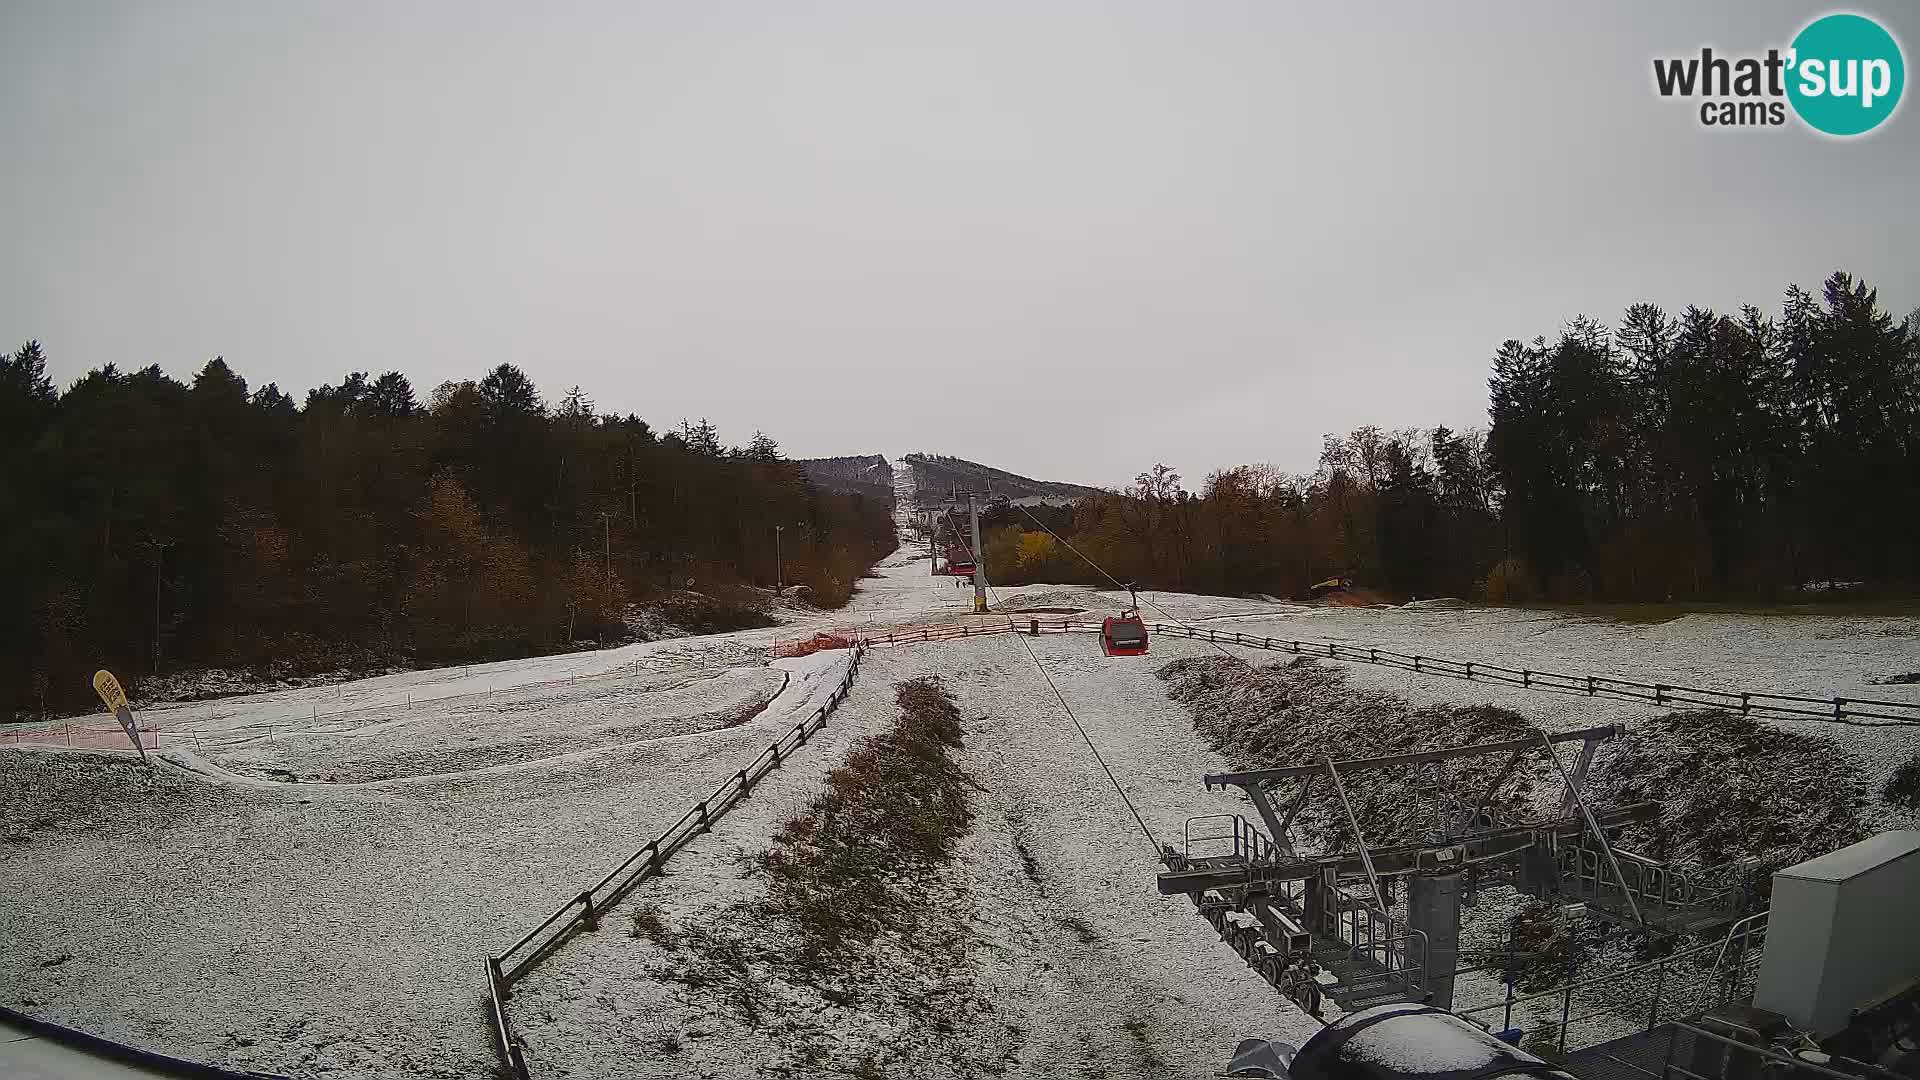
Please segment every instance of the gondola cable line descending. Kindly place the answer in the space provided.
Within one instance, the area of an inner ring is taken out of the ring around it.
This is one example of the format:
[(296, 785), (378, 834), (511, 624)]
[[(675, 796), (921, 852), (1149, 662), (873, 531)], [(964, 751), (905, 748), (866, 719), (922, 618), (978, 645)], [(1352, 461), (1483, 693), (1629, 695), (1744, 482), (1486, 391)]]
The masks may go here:
[[(1092, 559), (1033, 515), (1024, 505), (1018, 507), (1031, 521), (1117, 587), (1128, 591), (1134, 602), (1132, 621), (1138, 623), (1137, 612), (1142, 604), (1153, 609), (1164, 618), (1186, 631), (1192, 640), (1204, 640), (1224, 656), (1240, 660), (1217, 642), (1210, 639), (1201, 639), (1189, 623), (1157, 604), (1140, 600), (1136, 588), (1131, 584), (1122, 582)], [(1140, 628), (1141, 640), (1145, 641), (1145, 629), (1143, 624)], [(1106, 633), (1103, 628), (1103, 649), (1107, 647)], [(1125, 620), (1128, 614), (1124, 611), (1119, 620)], [(1132, 653), (1122, 653), (1118, 655), (1135, 655)], [(1143, 646), (1141, 653), (1146, 651)]]
[[(1077, 731), (1143, 835), (1156, 861), (1164, 861), (1164, 851), (1137, 808), (1128, 795), (1059, 687), (1024, 636), (1018, 632), (1018, 628), (1011, 614), (1003, 613), (1009, 625), (1010, 635), (1021, 644), (1028, 658), (1045, 682)], [(984, 564), (976, 561), (976, 565), (988, 591), (994, 594), (994, 604), (998, 608), (1000, 601), (997, 590), (986, 577)], [(968, 556), (978, 560), (977, 554), (967, 547)]]

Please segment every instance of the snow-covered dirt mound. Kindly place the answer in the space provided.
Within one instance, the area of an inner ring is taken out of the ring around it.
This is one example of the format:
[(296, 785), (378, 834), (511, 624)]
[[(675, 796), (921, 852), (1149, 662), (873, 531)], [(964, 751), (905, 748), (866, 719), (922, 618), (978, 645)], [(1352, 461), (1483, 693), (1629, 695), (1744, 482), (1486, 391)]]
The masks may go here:
[(268, 779), (337, 782), (360, 782), (438, 774), (534, 760), (595, 747), (711, 731), (744, 722), (766, 706), (786, 685), (787, 672), (773, 667), (722, 668), (705, 674), (647, 672), (631, 677), (606, 677), (363, 711), (348, 722), (251, 735), (245, 742), (216, 740), (206, 756), (229, 770)]
[[(205, 770), (140, 765), (132, 756), (21, 749), (0, 755), (0, 974), (0, 1001), (35, 1015), (195, 1059), (310, 1077), (474, 1076), (491, 1070), (494, 1060), (478, 1010), (480, 959), (514, 940), (566, 898), (638, 849), (824, 699), (851, 658), (843, 652), (778, 662), (788, 686), (763, 712), (735, 726), (660, 738), (628, 737), (550, 757), (369, 784), (274, 783), (234, 776), (210, 761)], [(535, 716), (553, 711), (556, 730), (609, 713), (601, 734), (646, 715), (645, 698), (628, 695), (609, 708), (601, 680), (548, 680)], [(839, 733), (832, 724), (807, 749), (830, 757)], [(697, 685), (659, 691), (688, 709)], [(438, 675), (460, 685), (476, 677), (453, 668)], [(634, 660), (601, 656), (604, 669), (618, 670)], [(725, 641), (708, 641), (723, 661), (733, 655)], [(403, 724), (388, 735), (402, 743), (415, 735)], [(781, 677), (758, 665), (756, 679)]]

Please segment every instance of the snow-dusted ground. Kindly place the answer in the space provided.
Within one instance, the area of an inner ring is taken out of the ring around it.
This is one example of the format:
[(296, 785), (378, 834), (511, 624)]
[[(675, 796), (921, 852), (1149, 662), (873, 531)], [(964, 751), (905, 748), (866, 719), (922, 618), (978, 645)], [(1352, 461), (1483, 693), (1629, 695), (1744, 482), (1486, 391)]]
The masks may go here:
[[(1869, 680), (1887, 674), (1920, 670), (1920, 619), (1695, 614), (1660, 623), (1629, 623), (1529, 610), (1486, 608), (1309, 608), (1276, 618), (1234, 619), (1213, 624), (1251, 634), (1374, 645), (1452, 659), (1577, 674), (1605, 675), (1711, 688), (1865, 698), (1920, 703), (1920, 685), (1877, 685)], [(1390, 690), (1416, 703), (1498, 704), (1555, 730), (1626, 722), (1674, 711), (1646, 704), (1566, 696), (1498, 684), (1464, 681), (1363, 664), (1341, 664), (1355, 684)], [(1810, 720), (1778, 720), (1779, 727), (1827, 735), (1858, 759), (1870, 784), (1877, 789), (1894, 767), (1920, 750), (1920, 727), (1850, 727)], [(1258, 661), (1285, 656), (1256, 650), (1230, 650)]]
[[(1157, 895), (1155, 854), (1016, 637), (1001, 637), (869, 653), (851, 697), (834, 718), (840, 740), (882, 729), (892, 720), (894, 686), (910, 678), (937, 674), (954, 695), (969, 726), (961, 764), (980, 784), (973, 832), (957, 861), (966, 883), (971, 976), (996, 1007), (1009, 1075), (1041, 1077), (1106, 1069), (1106, 1076), (1215, 1076), (1239, 1039), (1252, 1035), (1300, 1040), (1317, 1028), (1240, 962), (1183, 898)], [(659, 951), (622, 931), (575, 942), (518, 985), (514, 1009), (537, 1070), (563, 1076), (760, 1076), (755, 1046), (727, 1040), (696, 994), (652, 974)], [(1196, 741), (1184, 709), (1167, 699), (1147, 660), (1103, 658), (1088, 635), (1029, 641), (1159, 841), (1179, 845), (1189, 816), (1236, 811), (1235, 797), (1204, 790), (1199, 777), (1227, 764)], [(708, 837), (695, 842), (670, 876), (643, 885), (633, 903), (659, 905), (674, 923), (757, 895), (762, 883), (746, 869), (774, 832), (816, 792), (828, 756), (810, 756), (765, 782)], [(883, 1030), (838, 1035), (887, 1061), (924, 1052)], [(1170, 641), (1165, 655), (1198, 654), (1206, 645)], [(915, 1076), (960, 1075), (935, 1069)]]
[[(582, 747), (519, 762), (499, 760), (505, 741), (479, 738), (470, 768), (450, 772), (463, 740), (453, 727), (411, 727), (434, 766), (420, 774), (362, 783), (275, 783), (233, 772), (238, 754), (178, 754), (177, 763), (148, 771), (127, 756), (0, 751), (0, 924), (0, 981), (10, 1005), (68, 1024), (187, 1056), (305, 1076), (475, 1076), (491, 1068), (492, 1054), (480, 1016), (481, 958), (510, 942), (583, 884), (645, 843), (822, 698), (849, 657), (828, 653), (777, 663), (787, 686), (766, 710), (736, 726), (661, 735), (596, 729)], [(582, 680), (573, 698), (550, 686), (552, 711), (584, 721), (599, 701), (603, 726), (649, 716), (648, 697), (639, 690), (605, 701), (607, 680)], [(658, 716), (686, 715), (686, 704), (668, 689)], [(725, 675), (733, 644), (720, 640), (715, 675)], [(277, 742), (300, 772), (297, 738)]]
[[(771, 629), (353, 681), (147, 711), (173, 764), (149, 772), (124, 756), (0, 748), (0, 991), (13, 1007), (184, 1055), (308, 1076), (477, 1076), (491, 1067), (480, 962), (651, 837), (751, 757), (830, 683), (844, 653), (766, 664), (769, 643), (822, 630), (968, 619), (970, 591), (928, 574), (923, 554), (907, 546), (864, 582), (851, 607)], [(1303, 1037), (1312, 1026), (1242, 965), (1182, 899), (1157, 896), (1148, 846), (1017, 639), (998, 637), (874, 652), (829, 727), (626, 904), (653, 902), (680, 918), (755, 895), (740, 862), (813, 795), (848, 745), (890, 723), (896, 682), (938, 673), (969, 721), (962, 764), (980, 783), (975, 826), (952, 870), (970, 939), (969, 972), (1001, 1008), (1006, 1068), (1017, 1075), (1058, 1075), (1100, 1060), (1113, 1075), (1210, 1075), (1242, 1036)], [(1871, 686), (1871, 677), (1920, 669), (1920, 620), (1697, 615), (1659, 624), (1617, 623), (1550, 613), (1466, 608), (1334, 609), (1234, 598), (1144, 594), (1149, 619), (1194, 620), (1264, 635), (1371, 643), (1459, 659), (1721, 686), (1920, 701), (1920, 686)], [(657, 978), (620, 912), (599, 935), (580, 935), (519, 985), (511, 1007), (541, 1076), (749, 1075), (754, 1047), (722, 1031)], [(1159, 638), (1149, 659), (1103, 659), (1090, 635), (1028, 640), (1159, 840), (1177, 845), (1189, 815), (1243, 810), (1231, 796), (1203, 791), (1199, 776), (1223, 767), (1150, 672), (1169, 659), (1212, 652), (1208, 644)], [(1351, 679), (1420, 701), (1503, 704), (1553, 728), (1636, 719), (1648, 708), (1350, 665)], [(1820, 727), (1876, 781), (1918, 746), (1911, 730)], [(1081, 607), (1096, 615), (1124, 605), (1122, 592), (1044, 585), (994, 591), (995, 608)], [(671, 1030), (682, 1051), (662, 1057), (657, 1037)]]

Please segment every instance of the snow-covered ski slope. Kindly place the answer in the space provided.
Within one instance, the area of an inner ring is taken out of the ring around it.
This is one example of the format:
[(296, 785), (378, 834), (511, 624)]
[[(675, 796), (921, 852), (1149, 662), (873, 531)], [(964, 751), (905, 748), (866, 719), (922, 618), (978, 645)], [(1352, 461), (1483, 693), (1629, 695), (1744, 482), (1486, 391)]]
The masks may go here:
[[(844, 653), (767, 663), (771, 642), (816, 631), (967, 620), (970, 591), (929, 573), (922, 553), (904, 548), (865, 581), (849, 609), (804, 618), (782, 628), (431, 671), (147, 711), (168, 732), (168, 765), (149, 772), (128, 756), (0, 748), (0, 992), (12, 1007), (177, 1054), (308, 1077), (475, 1076), (491, 1068), (480, 962), (650, 838), (789, 725), (837, 675)], [(975, 824), (954, 865), (951, 898), (965, 909), (971, 978), (1001, 1005), (1000, 1028), (961, 1031), (1014, 1075), (1051, 1076), (1100, 1063), (1112, 1076), (1210, 1075), (1243, 1036), (1300, 1037), (1310, 1025), (1218, 943), (1184, 899), (1156, 896), (1150, 850), (1018, 639), (1005, 636), (873, 652), (826, 731), (633, 898), (679, 918), (752, 898), (758, 885), (741, 864), (812, 797), (851, 744), (891, 723), (896, 682), (939, 674), (968, 722), (961, 764), (978, 782)], [(1375, 644), (1453, 658), (1700, 684), (1920, 701), (1920, 686), (1872, 686), (1869, 677), (1920, 670), (1920, 621), (1699, 615), (1653, 625), (1492, 608), (1324, 609), (1238, 598), (1148, 594), (1149, 617), (1209, 622), (1266, 635)], [(542, 1076), (751, 1075), (781, 1029), (748, 1034), (701, 1014), (650, 966), (616, 912), (604, 933), (577, 938), (517, 986), (512, 1008)], [(1104, 659), (1089, 635), (1028, 640), (1159, 841), (1177, 845), (1188, 816), (1244, 809), (1199, 779), (1228, 765), (1202, 744), (1152, 671), (1167, 659), (1212, 652), (1205, 643), (1156, 639), (1150, 658)], [(1635, 719), (1651, 709), (1355, 665), (1352, 679), (1421, 700), (1501, 703), (1554, 728)], [(1913, 729), (1822, 728), (1876, 780), (1914, 749)], [(1125, 595), (1070, 585), (994, 590), (998, 608), (1118, 609)], [(822, 1033), (855, 1048), (920, 1037), (877, 1021), (870, 1030)], [(667, 1056), (645, 1031), (675, 1034), (679, 1052)]]

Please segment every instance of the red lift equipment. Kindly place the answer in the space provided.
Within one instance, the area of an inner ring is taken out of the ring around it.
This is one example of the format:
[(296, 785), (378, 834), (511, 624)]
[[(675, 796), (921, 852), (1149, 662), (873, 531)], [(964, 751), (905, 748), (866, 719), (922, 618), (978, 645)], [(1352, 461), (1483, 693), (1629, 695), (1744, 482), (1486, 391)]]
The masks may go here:
[(950, 546), (947, 551), (946, 560), (946, 573), (955, 576), (971, 577), (976, 569), (972, 555), (962, 547), (956, 546)]
[(1119, 616), (1108, 616), (1103, 620), (1101, 632), (1101, 645), (1103, 653), (1108, 656), (1134, 656), (1147, 654), (1149, 643), (1147, 629), (1139, 614), (1138, 603), (1133, 586), (1129, 585), (1131, 604)]
[(959, 526), (953, 521), (950, 513), (942, 516), (955, 538), (946, 545), (946, 574), (958, 577), (971, 577), (975, 571), (975, 558), (972, 552), (961, 537)]

